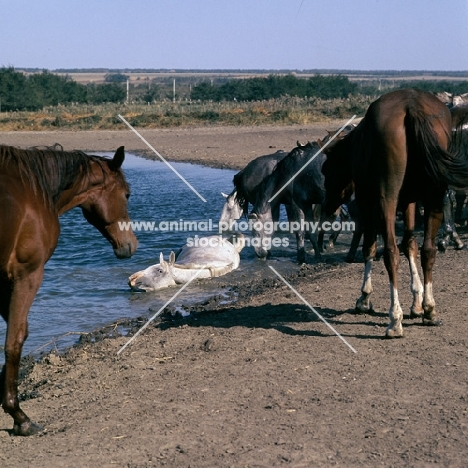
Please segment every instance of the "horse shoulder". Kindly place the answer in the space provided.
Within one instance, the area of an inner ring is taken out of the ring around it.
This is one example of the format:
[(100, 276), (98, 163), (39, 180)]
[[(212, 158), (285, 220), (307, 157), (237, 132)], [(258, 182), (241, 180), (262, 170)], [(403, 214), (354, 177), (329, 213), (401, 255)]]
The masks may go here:
[(10, 268), (18, 268), (32, 271), (41, 266), (49, 259), (56, 247), (60, 231), (57, 213), (52, 212), (41, 203), (28, 187), (20, 183), (4, 183), (3, 177), (0, 177), (0, 213), (2, 213), (2, 228), (0, 232), (0, 244), (2, 248), (3, 256), (1, 260), (2, 266), (8, 263)]

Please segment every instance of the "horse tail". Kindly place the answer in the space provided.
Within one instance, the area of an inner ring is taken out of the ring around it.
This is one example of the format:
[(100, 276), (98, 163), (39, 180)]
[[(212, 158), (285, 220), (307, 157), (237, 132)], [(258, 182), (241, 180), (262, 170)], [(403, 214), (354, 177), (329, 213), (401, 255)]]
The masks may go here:
[(453, 151), (452, 144), (448, 150), (443, 148), (438, 140), (431, 123), (423, 114), (408, 112), (405, 118), (405, 124), (407, 137), (408, 153), (415, 153), (418, 164), (421, 164), (431, 183), (437, 187), (449, 186), (463, 188), (468, 186), (468, 158), (460, 151)]

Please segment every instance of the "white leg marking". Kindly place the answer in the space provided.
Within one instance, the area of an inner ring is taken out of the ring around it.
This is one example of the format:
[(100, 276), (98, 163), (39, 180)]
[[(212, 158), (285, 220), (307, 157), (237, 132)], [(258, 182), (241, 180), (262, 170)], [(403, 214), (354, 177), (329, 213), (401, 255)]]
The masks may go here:
[(403, 336), (403, 329), (402, 325), (403, 313), (399, 301), (398, 291), (392, 283), (390, 283), (390, 295), (391, 303), (389, 313), (390, 323), (387, 329), (386, 334), (387, 337), (399, 337)]
[(409, 261), (411, 280), (411, 284), (410, 289), (413, 295), (413, 303), (411, 309), (412, 315), (421, 315), (423, 311), (422, 304), (423, 300), (424, 288), (419, 275), (416, 263), (414, 258), (410, 257)]
[(435, 301), (433, 295), (433, 287), (432, 282), (430, 282), (425, 285), (424, 292), (424, 299), (423, 304), (426, 311), (426, 308), (431, 308), (432, 310), (435, 306)]
[(373, 291), (371, 279), (372, 268), (373, 264), (373, 259), (369, 259), (365, 264), (365, 267), (363, 283), (361, 290), (361, 292), (370, 295)]
[(371, 277), (373, 263), (373, 259), (371, 259), (366, 261), (365, 266), (363, 283), (361, 289), (361, 297), (357, 300), (355, 309), (361, 312), (366, 312), (372, 309), (372, 305), (370, 300), (370, 296), (373, 291)]

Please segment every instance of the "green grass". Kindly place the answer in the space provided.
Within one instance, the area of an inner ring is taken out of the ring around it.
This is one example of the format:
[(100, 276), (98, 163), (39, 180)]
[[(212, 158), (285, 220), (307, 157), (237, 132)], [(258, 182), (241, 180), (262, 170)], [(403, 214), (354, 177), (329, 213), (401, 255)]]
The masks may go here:
[(81, 130), (124, 129), (125, 125), (118, 117), (119, 113), (133, 126), (143, 128), (165, 128), (181, 126), (220, 125), (287, 125), (312, 123), (332, 119), (348, 118), (354, 115), (363, 116), (368, 106), (376, 98), (358, 95), (343, 99), (324, 100), (316, 98), (299, 98), (287, 97), (267, 101), (247, 102), (168, 102), (160, 102), (149, 105), (133, 104), (73, 105), (49, 107), (37, 112), (0, 112), (0, 131), (9, 131)]

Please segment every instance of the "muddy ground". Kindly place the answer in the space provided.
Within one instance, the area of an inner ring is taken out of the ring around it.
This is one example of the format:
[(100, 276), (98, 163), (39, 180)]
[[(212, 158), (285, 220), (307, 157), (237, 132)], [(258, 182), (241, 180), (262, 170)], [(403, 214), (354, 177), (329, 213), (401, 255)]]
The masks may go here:
[[(263, 278), (253, 279), (236, 273), (217, 279), (221, 287), (230, 286), (237, 294), (237, 302), (223, 305), (219, 297), (201, 305), (186, 319), (168, 314), (156, 320), (123, 351), (117, 354), (144, 322), (133, 321), (124, 328), (111, 327), (83, 337), (75, 347), (62, 354), (49, 354), (30, 367), (20, 386), (25, 411), (46, 429), (42, 434), (27, 438), (10, 437), (11, 418), (0, 414), (0, 464), (6, 467), (28, 466), (41, 467), (148, 467), (153, 466), (186, 467), (358, 466), (465, 467), (468, 450), (468, 324), (466, 318), (468, 252), (450, 249), (436, 258), (434, 292), (443, 327), (423, 327), (420, 320), (404, 319), (405, 337), (397, 340), (384, 340), (389, 300), (388, 282), (382, 260), (374, 263), (374, 314), (354, 315), (353, 309), (362, 281), (362, 265), (342, 262), (348, 239), (343, 236), (335, 252), (326, 253), (322, 264), (309, 257), (307, 266), (288, 268), (285, 278), (295, 292), (267, 267), (269, 263), (281, 274), (283, 262), (268, 261)], [(145, 138), (170, 160), (198, 161), (219, 167), (242, 167), (247, 161), (272, 149), (291, 149), (299, 138), (302, 142), (322, 136), (328, 125), (314, 127), (216, 128), (141, 131)], [(24, 146), (62, 143), (64, 147), (107, 152), (122, 144), (132, 151), (144, 150), (130, 132), (66, 132), (62, 133), (3, 133), (3, 143)], [(407, 263), (402, 256), (400, 298), (406, 314), (411, 304)], [(299, 298), (298, 293), (333, 327), (342, 340)], [(468, 232), (462, 230), (462, 239), (468, 244)], [(118, 337), (119, 331), (130, 334)]]

